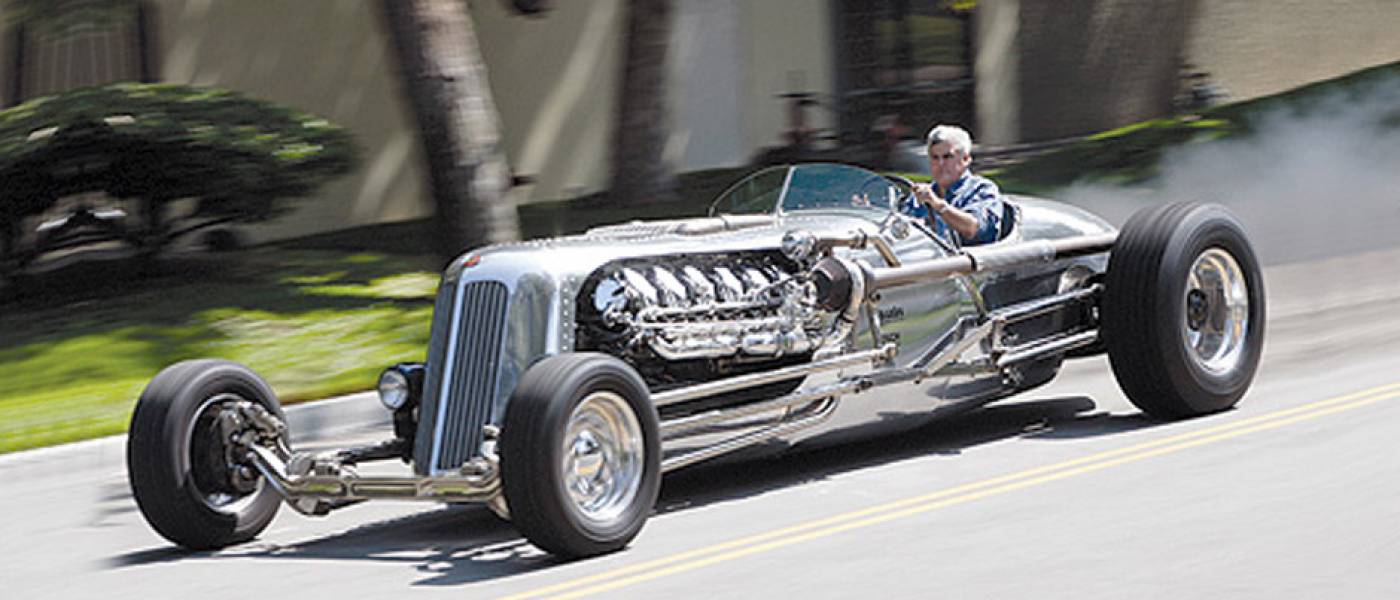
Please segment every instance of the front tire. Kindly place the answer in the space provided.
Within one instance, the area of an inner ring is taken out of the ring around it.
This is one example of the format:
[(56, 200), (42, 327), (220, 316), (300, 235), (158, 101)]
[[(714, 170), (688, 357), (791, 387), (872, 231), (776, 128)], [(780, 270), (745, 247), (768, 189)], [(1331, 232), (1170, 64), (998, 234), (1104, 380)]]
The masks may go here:
[(129, 481), (140, 512), (157, 533), (174, 543), (193, 550), (215, 549), (251, 540), (267, 526), (278, 509), (280, 498), (249, 465), (233, 464), (217, 418), (220, 410), (230, 403), (245, 401), (257, 403), (281, 419), (283, 413), (269, 385), (245, 366), (217, 359), (180, 362), (161, 371), (144, 389), (132, 418), (127, 445), (127, 467)]
[(638, 534), (656, 501), (660, 480), (660, 445), (658, 417), (642, 378), (629, 365), (609, 355), (597, 353), (573, 353), (549, 357), (528, 369), (510, 398), (501, 433), (501, 477), (513, 524), (534, 544), (563, 558), (590, 557), (622, 549)]
[(1160, 418), (1177, 419), (1225, 410), (1235, 405), (1251, 384), (1260, 358), (1264, 334), (1265, 310), (1263, 281), (1258, 262), (1239, 221), (1218, 205), (1169, 204), (1138, 212), (1124, 225), (1110, 256), (1101, 308), (1101, 334), (1115, 377), (1127, 397), (1144, 412)]

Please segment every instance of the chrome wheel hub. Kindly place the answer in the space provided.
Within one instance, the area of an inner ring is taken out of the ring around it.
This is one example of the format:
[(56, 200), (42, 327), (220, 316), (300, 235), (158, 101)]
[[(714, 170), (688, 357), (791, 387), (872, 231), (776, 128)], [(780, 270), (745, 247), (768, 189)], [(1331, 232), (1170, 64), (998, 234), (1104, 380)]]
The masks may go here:
[(210, 509), (231, 514), (240, 512), (262, 489), (264, 482), (256, 470), (239, 458), (240, 454), (235, 451), (237, 444), (233, 438), (252, 426), (230, 416), (229, 411), (235, 411), (238, 404), (247, 404), (246, 400), (235, 394), (221, 394), (204, 400), (196, 411), (187, 435), (187, 451), (191, 464), (191, 476), (197, 496)]
[(616, 521), (632, 502), (639, 490), (643, 473), (643, 436), (640, 424), (625, 399), (613, 392), (602, 391), (589, 394), (575, 407), (568, 420), (562, 447), (562, 477), (576, 515), (588, 521), (603, 524)]
[(1243, 271), (1234, 257), (1222, 248), (1212, 247), (1198, 255), (1190, 269), (1183, 301), (1185, 306), (1182, 325), (1185, 334), (1184, 339), (1190, 358), (1200, 367), (1213, 374), (1223, 374), (1235, 369), (1242, 358), (1246, 335), (1249, 327), (1249, 301), (1247, 285)]

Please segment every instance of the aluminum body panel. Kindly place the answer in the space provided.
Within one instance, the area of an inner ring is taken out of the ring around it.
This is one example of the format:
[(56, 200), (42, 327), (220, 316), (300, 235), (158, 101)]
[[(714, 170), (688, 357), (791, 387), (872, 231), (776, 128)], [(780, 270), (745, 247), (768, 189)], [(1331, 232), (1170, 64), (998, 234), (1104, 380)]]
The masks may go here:
[[(885, 209), (863, 208), (815, 210), (729, 220), (712, 218), (661, 222), (637, 222), (598, 230), (582, 235), (492, 246), (468, 252), (454, 260), (444, 273), (428, 355), (429, 382), (423, 393), (435, 406), (424, 405), (414, 463), (419, 474), (440, 475), (453, 471), (454, 461), (422, 460), (440, 455), (445, 433), (452, 431), (442, 403), (485, 403), (490, 424), (500, 425), (508, 398), (527, 367), (546, 356), (575, 350), (575, 301), (581, 285), (594, 271), (618, 259), (682, 256), (689, 254), (731, 254), (780, 249), (784, 233), (798, 228), (819, 235), (842, 235), (857, 230), (879, 236), (879, 222), (889, 214)], [(1075, 264), (1096, 274), (1105, 269), (1106, 256), (1098, 255), (1012, 268), (999, 272), (916, 283), (882, 292), (876, 316), (886, 340), (897, 339), (899, 348), (894, 367), (908, 367), (929, 353), (956, 343), (968, 327), (987, 309), (1054, 291), (1062, 273)], [(762, 445), (777, 449), (803, 440), (832, 441), (889, 427), (914, 427), (947, 409), (992, 401), (1009, 391), (999, 377), (957, 376), (880, 387), (840, 402), (834, 415), (824, 425)], [(452, 372), (442, 367), (469, 325), (449, 316), (461, 307), (450, 305), (474, 282), (497, 282), (506, 289), (506, 314), (494, 384), (487, 397), (452, 397), (461, 387), (432, 374)], [(1113, 227), (1087, 212), (1055, 202), (1029, 198), (1011, 198), (1021, 209), (1020, 219), (1010, 238), (998, 244), (1111, 232)], [(909, 236), (891, 243), (896, 254), (905, 262), (944, 256), (949, 252), (917, 227)], [(734, 434), (728, 431), (666, 443), (667, 454), (688, 450)], [(886, 263), (874, 247), (863, 249), (836, 248), (836, 254), (880, 266)], [(861, 318), (852, 337), (857, 348), (874, 348), (868, 320)], [(860, 369), (810, 376), (804, 387), (852, 374)], [(785, 411), (751, 417), (754, 428), (782, 417)], [(464, 460), (479, 453), (476, 447), (452, 451)]]
[[(880, 321), (881, 332), (899, 334), (900, 358), (896, 366), (909, 366), (910, 359), (953, 346), (971, 329), (976, 317), (1011, 303), (1054, 294), (1062, 273), (1075, 266), (1100, 274), (1107, 268), (1107, 255), (1092, 255), (906, 286), (883, 292), (878, 311), (887, 317)], [(837, 444), (860, 438), (916, 428), (942, 416), (995, 401), (1017, 391), (1017, 387), (1005, 383), (999, 373), (951, 375), (910, 383), (895, 383), (844, 397), (831, 417), (819, 427), (799, 431), (764, 444), (763, 451), (783, 451), (798, 444), (809, 447)], [(1002, 246), (1028, 240), (1063, 238), (1111, 232), (1115, 229), (1102, 219), (1073, 206), (1038, 198), (1010, 197), (1021, 209), (1020, 220), (1009, 236), (993, 245)], [(905, 262), (944, 255), (935, 245), (931, 253), (922, 246), (901, 244), (896, 247)], [(860, 321), (854, 336), (860, 348), (869, 348), (872, 342), (865, 321)], [(844, 370), (827, 376), (827, 380), (873, 372), (869, 367)], [(859, 257), (878, 265), (871, 250)], [(912, 238), (926, 235), (917, 229)]]

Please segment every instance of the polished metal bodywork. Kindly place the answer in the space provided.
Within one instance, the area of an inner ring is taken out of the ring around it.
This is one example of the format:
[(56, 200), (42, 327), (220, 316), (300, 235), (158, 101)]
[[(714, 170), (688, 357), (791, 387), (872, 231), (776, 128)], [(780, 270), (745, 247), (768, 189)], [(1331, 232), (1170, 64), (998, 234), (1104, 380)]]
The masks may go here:
[[(895, 348), (891, 359), (810, 374), (802, 387), (821, 386), (862, 374), (926, 368), (931, 358), (967, 339), (997, 308), (1058, 293), (1068, 279), (1083, 284), (1106, 267), (1105, 254), (1053, 259), (1056, 240), (1096, 238), (1106, 249), (1115, 231), (1103, 221), (1076, 208), (1044, 200), (1012, 197), (1020, 219), (1006, 240), (960, 253), (918, 226), (901, 240), (882, 230), (891, 217), (888, 208), (814, 208), (773, 214), (632, 223), (592, 230), (584, 235), (494, 246), (476, 250), (454, 260), (443, 276), (428, 357), (428, 374), (414, 459), (418, 474), (442, 476), (453, 473), (481, 450), (480, 427), (500, 424), (511, 392), (528, 366), (547, 356), (576, 350), (576, 312), (583, 283), (600, 269), (619, 260), (649, 258), (661, 264), (696, 256), (735, 256), (758, 252), (782, 252), (796, 230), (820, 240), (843, 240), (826, 248), (833, 256), (876, 268), (886, 288), (851, 325), (849, 351), (875, 350), (882, 342), (871, 335), (872, 328)], [(858, 402), (842, 402), (823, 416), (824, 427), (806, 427), (784, 436), (764, 436), (765, 447), (780, 447), (814, 438), (835, 439), (880, 425), (911, 427), (949, 407), (989, 402), (1023, 387), (1015, 364), (1043, 352), (1043, 347), (999, 355), (1000, 364), (936, 370), (907, 385), (885, 387)], [(681, 456), (794, 419), (803, 402), (711, 425), (701, 433), (665, 440), (666, 457)], [(472, 322), (462, 315), (480, 311), (481, 295), (471, 291), (487, 285), (503, 292), (503, 306), (478, 315), (478, 320), (500, 319), (501, 336), (477, 340), (497, 326)], [(1080, 331), (1070, 338), (1051, 340), (1062, 351), (1094, 343), (1093, 331)], [(682, 405), (669, 391), (654, 392), (659, 407)], [(463, 354), (475, 356), (479, 367), (461, 366)], [(927, 270), (942, 259), (948, 264), (941, 274)], [(694, 418), (685, 410), (662, 415)], [(465, 376), (476, 376), (473, 386), (460, 383)], [(699, 346), (688, 349), (700, 357), (707, 350)], [(875, 243), (852, 243), (852, 239), (879, 240)]]
[[(892, 209), (909, 182), (851, 169), (876, 194), (818, 200), (822, 190), (766, 213), (614, 225), (575, 236), (492, 246), (465, 253), (447, 267), (438, 292), (414, 435), (376, 446), (302, 455), (249, 446), (246, 460), (297, 510), (313, 515), (370, 498), (482, 502), (506, 516), (495, 446), (512, 392), (530, 366), (552, 354), (605, 350), (588, 328), (614, 327), (638, 371), (652, 373), (650, 400), (658, 410), (663, 472), (745, 450), (779, 451), (913, 427), (953, 410), (980, 405), (1050, 380), (1066, 353), (1092, 351), (1098, 341), (1096, 305), (1115, 230), (1105, 222), (1079, 209), (1045, 200), (1014, 197), (1011, 234), (995, 244), (961, 249)], [(569, 422), (561, 474), (578, 517), (603, 519), (627, 503), (639, 479), (640, 431), (619, 397), (599, 396), (581, 400)], [(1213, 255), (1199, 259), (1197, 295), (1230, 296), (1230, 270)], [(408, 456), (416, 474), (402, 477), (360, 477), (356, 460)], [(1195, 347), (1210, 360), (1229, 360), (1229, 332), (1197, 324), (1203, 341)], [(707, 379), (670, 382), (663, 375), (696, 364), (725, 364)], [(791, 173), (781, 180), (784, 199), (794, 180)], [(1210, 324), (1230, 320), (1212, 312)]]

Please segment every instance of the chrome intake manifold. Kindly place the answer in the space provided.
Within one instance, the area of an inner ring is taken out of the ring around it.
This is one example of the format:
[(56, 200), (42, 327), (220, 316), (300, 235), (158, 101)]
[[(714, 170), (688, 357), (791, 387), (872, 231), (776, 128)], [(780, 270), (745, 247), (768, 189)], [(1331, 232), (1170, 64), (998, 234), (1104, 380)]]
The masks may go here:
[(594, 289), (593, 303), (606, 326), (626, 332), (629, 348), (647, 347), (665, 361), (742, 356), (772, 358), (812, 352), (821, 342), (822, 313), (814, 301), (811, 286), (804, 279), (792, 276), (776, 266), (757, 261), (734, 260), (713, 264), (628, 265), (615, 269), (604, 277)]

